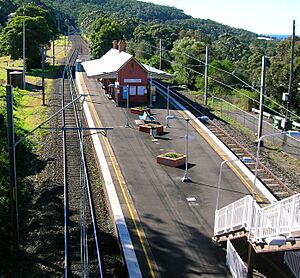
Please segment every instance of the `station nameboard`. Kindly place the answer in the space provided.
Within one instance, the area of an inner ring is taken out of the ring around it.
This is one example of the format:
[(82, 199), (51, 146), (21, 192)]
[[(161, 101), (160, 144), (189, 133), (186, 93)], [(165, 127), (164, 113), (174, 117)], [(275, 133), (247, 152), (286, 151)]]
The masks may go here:
[(124, 79), (124, 83), (140, 83), (143, 81), (140, 79)]

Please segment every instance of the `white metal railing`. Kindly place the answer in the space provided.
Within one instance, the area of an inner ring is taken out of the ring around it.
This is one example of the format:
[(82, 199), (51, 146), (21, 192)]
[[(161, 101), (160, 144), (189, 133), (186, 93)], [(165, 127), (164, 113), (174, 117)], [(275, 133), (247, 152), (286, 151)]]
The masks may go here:
[(255, 237), (259, 240), (264, 238), (269, 237), (280, 235), (284, 235), (289, 237), (293, 237), (295, 232), (300, 232), (300, 194), (296, 194), (279, 202), (269, 205), (261, 209), (260, 210), (254, 217), (256, 219), (256, 223), (254, 224), (252, 232)]
[(234, 247), (230, 241), (231, 240), (227, 240), (227, 248), (226, 263), (231, 273), (234, 278), (246, 278), (247, 276), (248, 271), (246, 266), (245, 264), (238, 254)]
[(300, 252), (285, 252), (284, 257), (284, 263), (287, 264), (287, 265), (296, 278), (300, 278)]
[(299, 236), (300, 234), (300, 193), (280, 201), (262, 208), (260, 208), (250, 195), (232, 203), (216, 211), (215, 216), (215, 221), (214, 234), (215, 236), (224, 234), (244, 228), (246, 231), (250, 231), (254, 241), (261, 241), (269, 237), (283, 235), (288, 237)]
[(249, 195), (245, 197), (228, 205), (228, 206), (222, 208), (216, 211), (215, 216), (215, 221), (214, 234), (217, 235), (223, 234), (228, 232), (245, 228), (249, 225), (249, 220), (251, 216), (251, 211), (253, 200), (253, 198)]

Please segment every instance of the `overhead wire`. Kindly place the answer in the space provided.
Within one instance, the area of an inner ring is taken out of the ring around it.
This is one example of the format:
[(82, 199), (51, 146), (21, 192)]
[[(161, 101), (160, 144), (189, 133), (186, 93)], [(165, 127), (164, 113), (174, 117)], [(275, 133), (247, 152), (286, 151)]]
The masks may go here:
[[(208, 66), (217, 70), (223, 72), (232, 76), (245, 85), (253, 90), (258, 93), (260, 93), (260, 91), (258, 90), (253, 86), (249, 84), (233, 73), (215, 66), (208, 64)], [(231, 89), (235, 91), (249, 99), (257, 103), (259, 103), (259, 101), (250, 97), (239, 90), (229, 85), (210, 76), (209, 75), (209, 79), (210, 79), (221, 85)], [(188, 54), (184, 52), (180, 52), (180, 54), (182, 54), (192, 59), (204, 65), (207, 64), (196, 57), (192, 55)], [(269, 96), (265, 96), (265, 99), (267, 99), (271, 102), (275, 104), (280, 108), (286, 111), (286, 107), (278, 103), (269, 97)], [(182, 64), (180, 65), (185, 68), (195, 72), (203, 76), (205, 75), (200, 72), (196, 71)], [(264, 105), (268, 110), (276, 114), (276, 115), (280, 115), (281, 114), (277, 111), (271, 108)], [(152, 48), (159, 49), (159, 47), (150, 44), (146, 42), (146, 46), (147, 45)], [(300, 118), (298, 115), (291, 111), (289, 111), (291, 115), (299, 119)], [(145, 53), (149, 55), (153, 55), (153, 53), (151, 53), (141, 50), (139, 50), (140, 52)], [(162, 59), (170, 63), (172, 63), (172, 61), (170, 61), (162, 56)], [(165, 50), (165, 52), (169, 52), (171, 51)], [(133, 43), (137, 44), (136, 42)]]

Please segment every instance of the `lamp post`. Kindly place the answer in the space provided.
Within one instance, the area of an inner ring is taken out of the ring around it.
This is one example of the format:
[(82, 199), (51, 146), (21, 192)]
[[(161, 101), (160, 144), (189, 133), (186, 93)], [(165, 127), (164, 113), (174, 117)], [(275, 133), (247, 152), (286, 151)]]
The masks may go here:
[(219, 201), (220, 191), (222, 175), (223, 166), (228, 163), (230, 163), (236, 161), (241, 161), (247, 163), (252, 162), (252, 158), (250, 157), (243, 157), (241, 158), (237, 158), (233, 159), (225, 160), (220, 164), (220, 168), (218, 181), (217, 190), (217, 194), (216, 207), (215, 211), (217, 211), (219, 206)]
[[(186, 122), (186, 126), (185, 143), (185, 154), (186, 158), (185, 163), (185, 171), (184, 175), (181, 180), (183, 181), (181, 182), (190, 182), (191, 180), (188, 175), (188, 138), (189, 140), (188, 131), (189, 121), (191, 120), (200, 118), (201, 117), (196, 117), (194, 118), (178, 118), (180, 119), (184, 119)], [(166, 116), (166, 120), (174, 119), (178, 117), (171, 115), (168, 116)]]
[(129, 115), (128, 117), (129, 113), (129, 85), (126, 86), (127, 90), (127, 103), (126, 118), (126, 122), (125, 127), (129, 128), (130, 127), (129, 120)]
[(170, 88), (171, 87), (167, 86), (167, 104), (166, 119), (166, 127), (169, 128), (170, 128), (169, 123), (169, 108), (170, 94), (169, 95), (170, 91), (169, 93)]
[(187, 182), (191, 181), (191, 180), (188, 175), (188, 127), (190, 118), (185, 118), (186, 122), (186, 127), (185, 144), (185, 153), (186, 157), (185, 164), (185, 172), (183, 177), (182, 178), (182, 182)]
[(167, 105), (166, 109), (167, 107), (166, 112), (166, 127), (169, 128), (170, 128), (169, 122), (169, 118), (170, 104), (170, 88), (177, 87), (175, 86), (169, 86), (168, 84), (167, 89), (167, 103), (166, 107)]
[(153, 104), (152, 101), (153, 103), (152, 98), (152, 79), (151, 68), (149, 64), (149, 68), (150, 80), (150, 97), (149, 108), (152, 108)]

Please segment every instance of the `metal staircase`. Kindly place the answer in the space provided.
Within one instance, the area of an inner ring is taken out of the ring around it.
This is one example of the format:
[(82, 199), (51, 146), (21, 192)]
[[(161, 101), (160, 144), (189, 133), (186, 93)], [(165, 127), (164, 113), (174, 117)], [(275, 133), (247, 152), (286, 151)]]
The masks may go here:
[(226, 240), (229, 238), (233, 239), (242, 236), (246, 236), (254, 248), (257, 253), (296, 250), (300, 249), (300, 194), (296, 194), (290, 197), (261, 208), (251, 196), (247, 196), (224, 207), (216, 211), (215, 214), (214, 240), (217, 242), (221, 242)]

